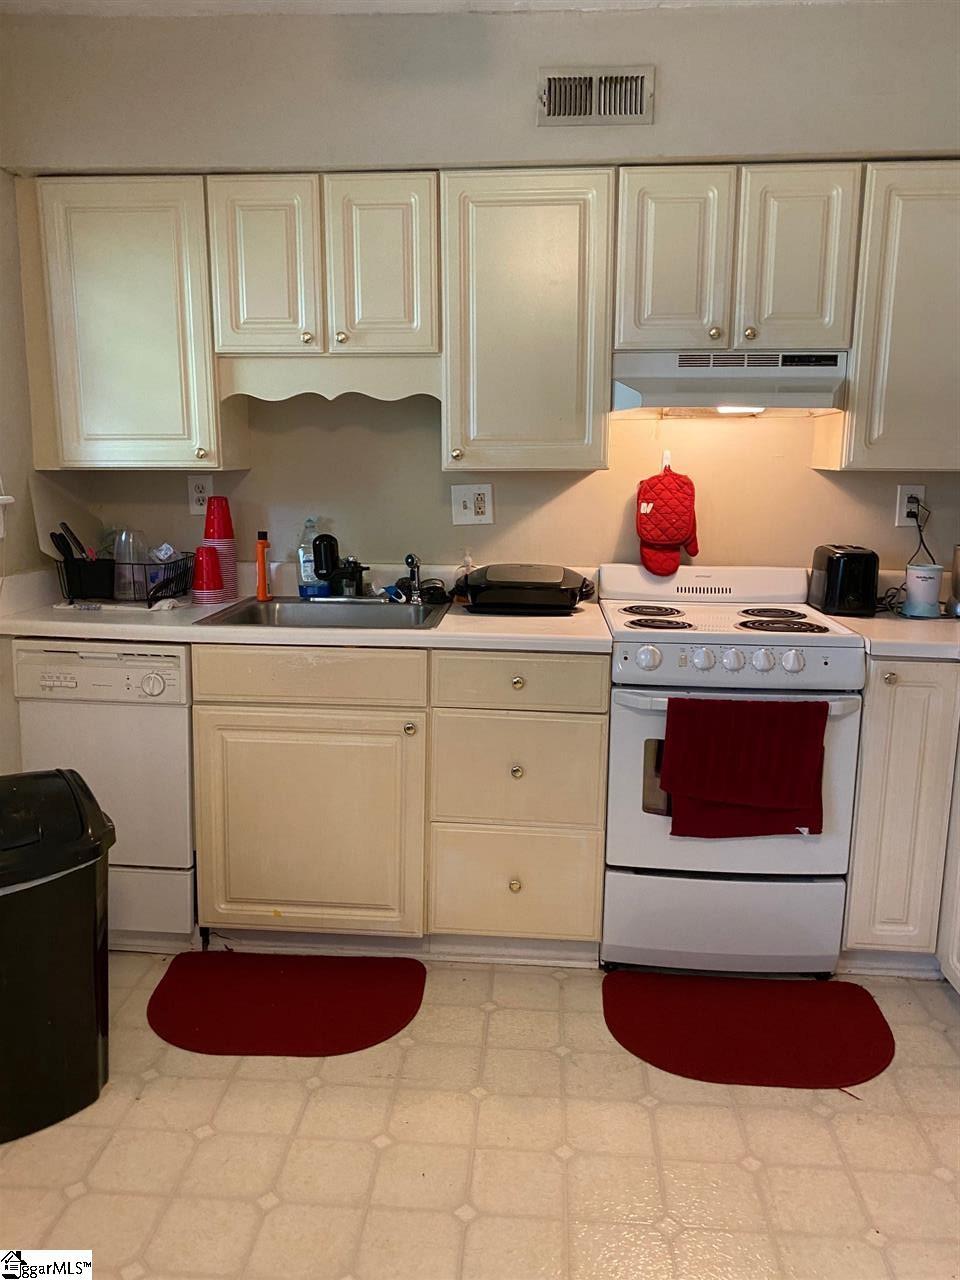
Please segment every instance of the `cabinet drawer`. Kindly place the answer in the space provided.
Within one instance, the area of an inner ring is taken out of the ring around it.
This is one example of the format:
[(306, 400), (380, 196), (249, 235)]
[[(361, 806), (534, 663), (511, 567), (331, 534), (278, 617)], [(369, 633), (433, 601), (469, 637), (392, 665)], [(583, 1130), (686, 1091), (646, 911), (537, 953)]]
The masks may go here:
[(601, 833), (435, 824), (432, 830), (429, 923), (430, 932), (504, 935), (514, 937), (547, 937), (590, 940), (598, 937), (602, 852)]
[(455, 652), (433, 653), (431, 660), (431, 702), (437, 707), (469, 707), (517, 710), (605, 712), (608, 705), (610, 678), (610, 658), (598, 655)]
[(194, 702), (318, 704), (335, 704), (357, 706), (425, 706), (427, 686), (426, 652), (418, 650), (295, 647), (291, 646), (195, 645), (192, 650)]
[(607, 719), (599, 716), (474, 711), (435, 710), (432, 714), (432, 817), (439, 820), (491, 823), (602, 826), (607, 747)]

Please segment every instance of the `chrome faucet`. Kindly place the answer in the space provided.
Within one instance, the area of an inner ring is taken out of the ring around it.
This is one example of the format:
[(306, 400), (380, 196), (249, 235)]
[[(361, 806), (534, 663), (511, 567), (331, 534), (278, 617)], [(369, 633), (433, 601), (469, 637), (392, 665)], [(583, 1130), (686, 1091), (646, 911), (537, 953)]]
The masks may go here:
[(417, 555), (410, 553), (405, 558), (404, 562), (409, 571), (410, 587), (409, 604), (418, 606), (422, 605), (420, 569), (421, 561)]

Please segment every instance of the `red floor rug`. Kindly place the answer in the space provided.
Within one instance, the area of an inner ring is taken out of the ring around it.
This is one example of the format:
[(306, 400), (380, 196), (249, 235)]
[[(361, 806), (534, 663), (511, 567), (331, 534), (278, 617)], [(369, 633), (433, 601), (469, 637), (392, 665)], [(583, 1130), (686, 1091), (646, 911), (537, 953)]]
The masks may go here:
[(623, 1047), (636, 1056), (669, 1073), (713, 1083), (828, 1089), (860, 1084), (882, 1072), (894, 1058), (895, 1042), (889, 1026), (870, 993), (855, 984), (841, 981), (773, 980), (615, 971), (603, 978), (603, 1012), (610, 1032)]
[(425, 967), (415, 959), (386, 957), (295, 956), (207, 951), (176, 955), (147, 1005), (147, 1019), (156, 1034), (173, 1045), (198, 1053), (229, 1055), (328, 1056), (354, 1052), (387, 1040), (410, 1022), (420, 1008), (426, 977)]

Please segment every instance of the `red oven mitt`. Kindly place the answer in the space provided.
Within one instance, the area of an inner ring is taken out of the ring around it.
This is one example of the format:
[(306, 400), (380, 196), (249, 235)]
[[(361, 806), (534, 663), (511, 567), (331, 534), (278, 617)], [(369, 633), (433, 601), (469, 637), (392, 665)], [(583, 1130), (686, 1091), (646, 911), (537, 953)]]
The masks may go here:
[(690, 477), (677, 473), (666, 467), (663, 471), (642, 481), (637, 491), (637, 531), (641, 544), (641, 559), (645, 568), (659, 576), (671, 576), (679, 568), (681, 547), (692, 556), (698, 555), (695, 506), (695, 487)]

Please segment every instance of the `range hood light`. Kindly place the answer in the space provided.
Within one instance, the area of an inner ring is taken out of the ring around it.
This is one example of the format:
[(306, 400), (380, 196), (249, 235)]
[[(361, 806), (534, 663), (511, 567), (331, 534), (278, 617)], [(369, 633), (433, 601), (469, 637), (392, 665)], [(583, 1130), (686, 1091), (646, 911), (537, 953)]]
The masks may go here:
[(755, 416), (761, 414), (765, 411), (766, 406), (748, 406), (723, 404), (715, 406), (717, 413), (728, 415), (746, 415)]

